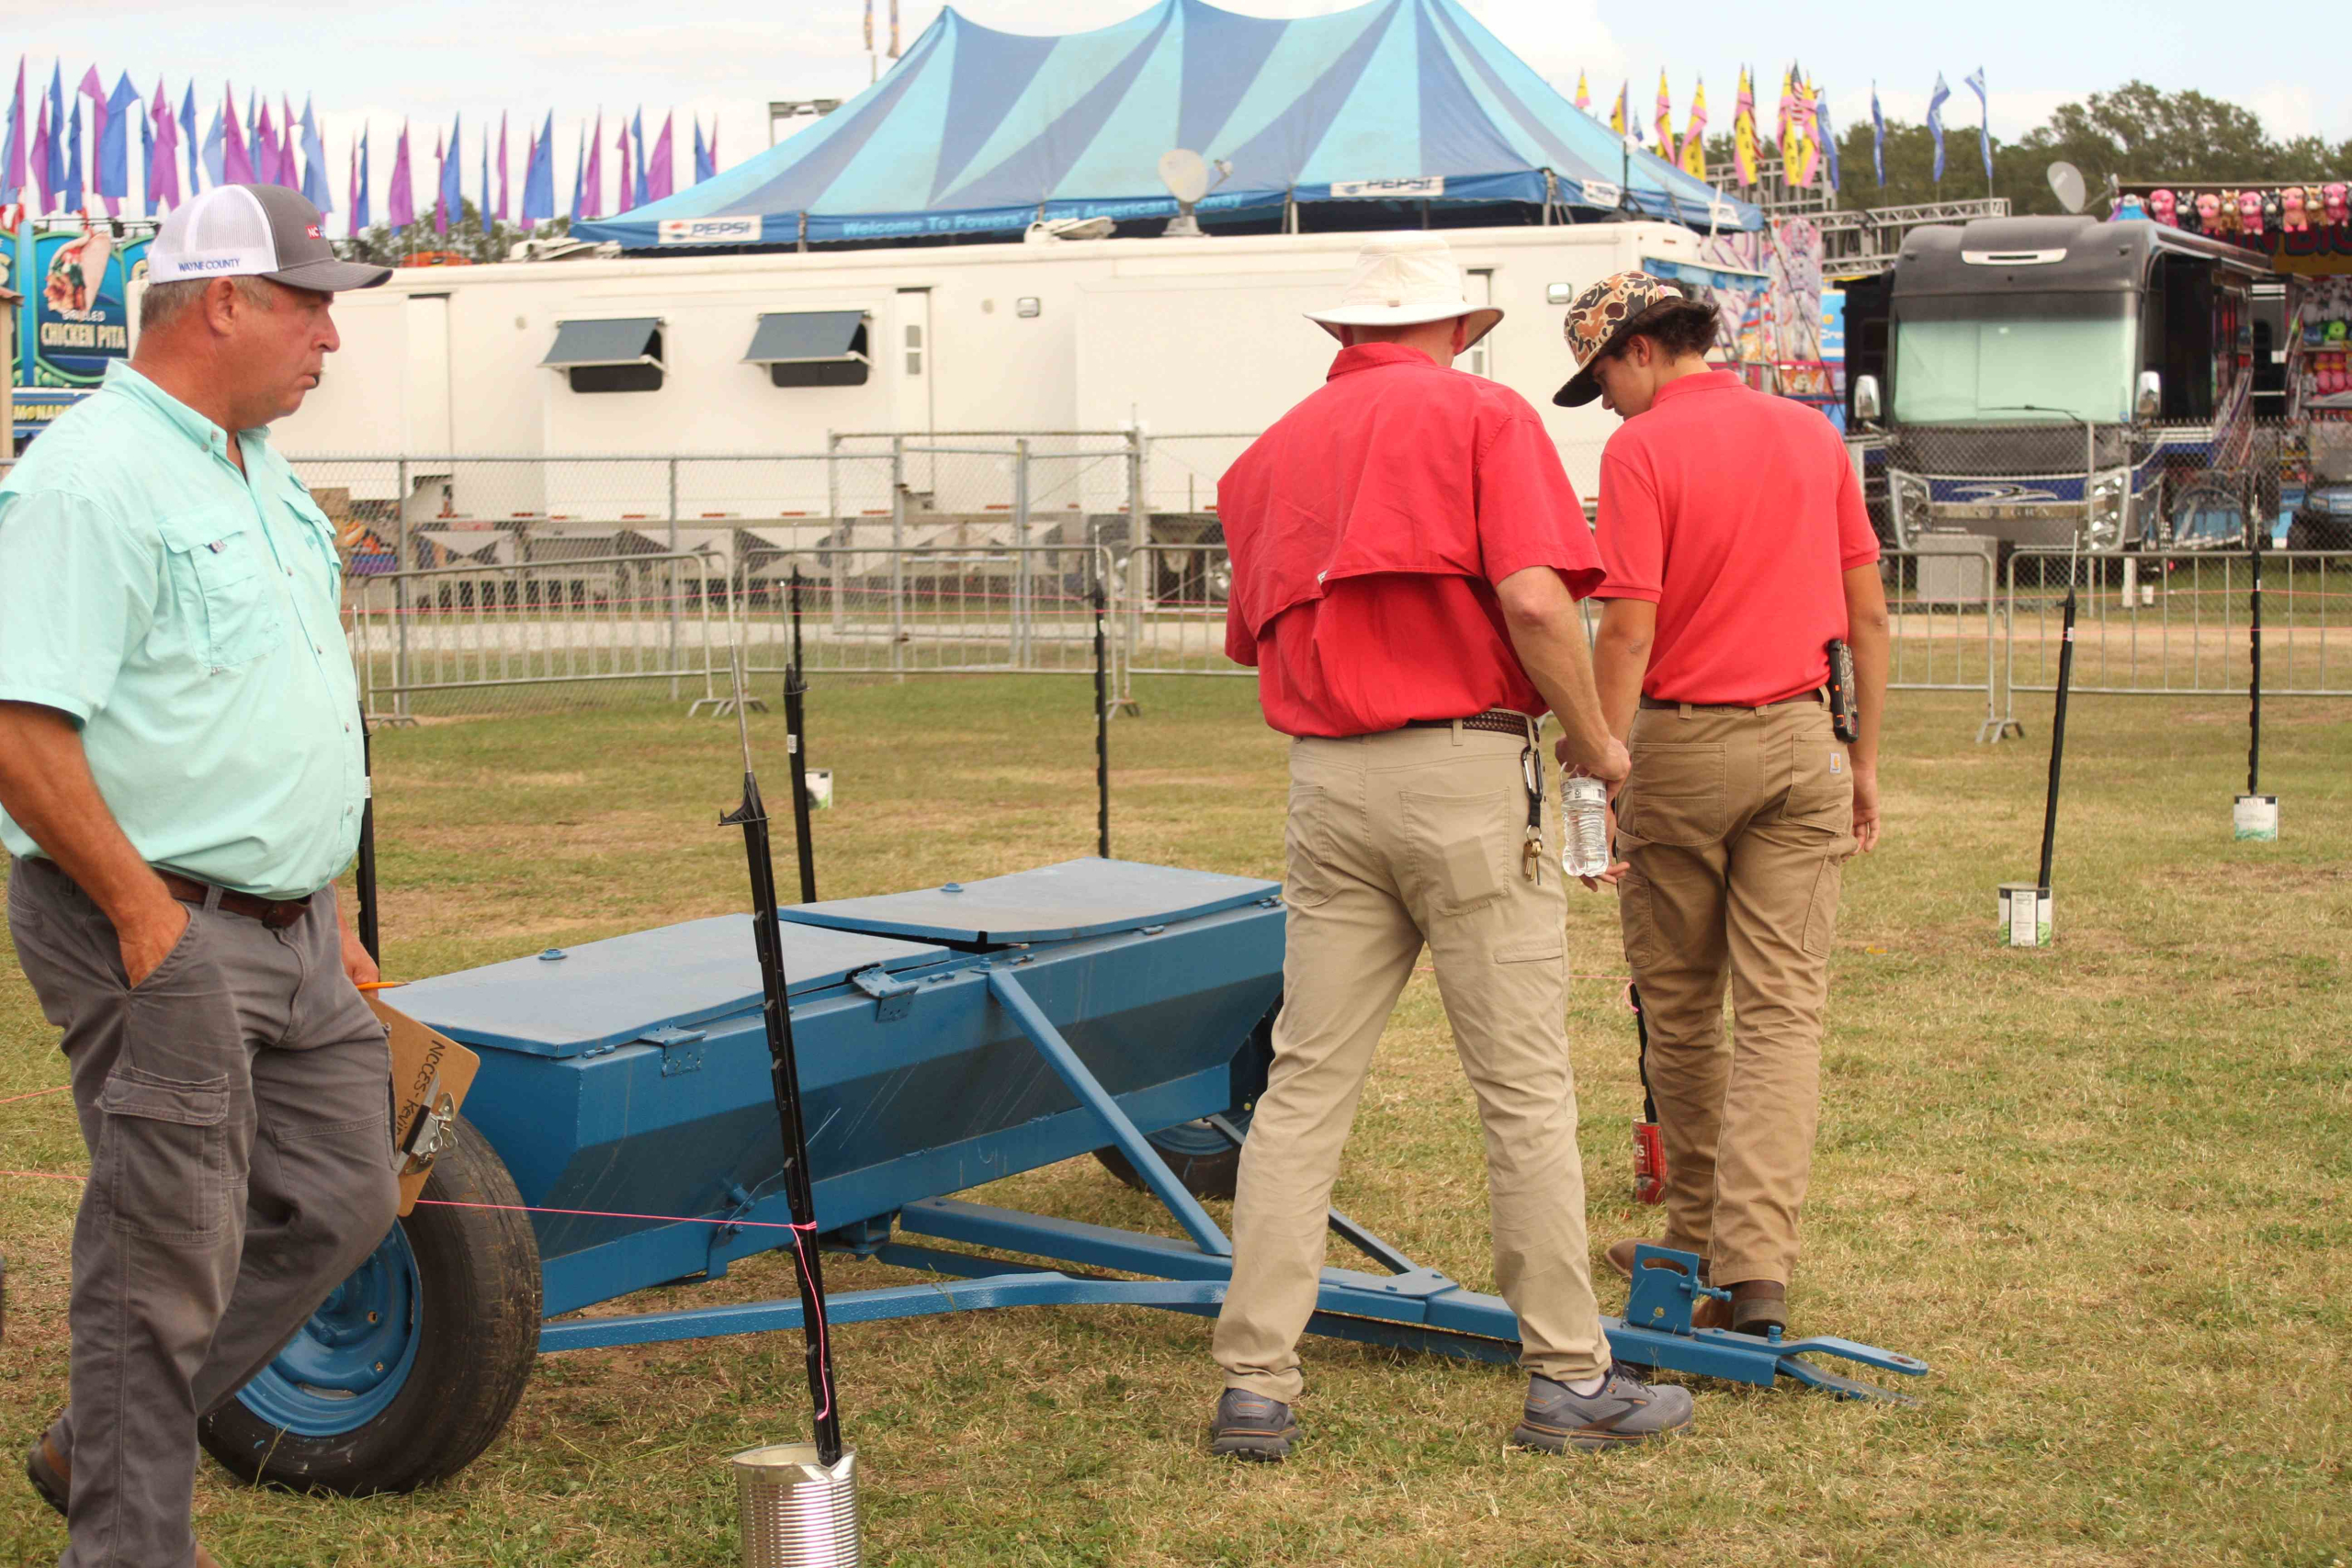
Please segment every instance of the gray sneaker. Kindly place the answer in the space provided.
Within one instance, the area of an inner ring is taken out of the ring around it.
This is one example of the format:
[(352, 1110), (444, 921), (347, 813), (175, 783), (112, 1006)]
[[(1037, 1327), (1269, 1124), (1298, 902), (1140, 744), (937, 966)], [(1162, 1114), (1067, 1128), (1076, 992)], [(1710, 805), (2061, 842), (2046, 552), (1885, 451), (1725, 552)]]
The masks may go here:
[(1214, 1455), (1262, 1462), (1276, 1462), (1285, 1458), (1299, 1430), (1288, 1404), (1239, 1389), (1228, 1388), (1222, 1393), (1212, 1421), (1210, 1451)]
[(1512, 1445), (1557, 1454), (1569, 1448), (1590, 1450), (1634, 1444), (1688, 1426), (1692, 1416), (1692, 1396), (1681, 1387), (1645, 1385), (1612, 1363), (1600, 1390), (1590, 1395), (1579, 1395), (1566, 1385), (1538, 1375), (1532, 1377), (1521, 1421), (1511, 1436)]

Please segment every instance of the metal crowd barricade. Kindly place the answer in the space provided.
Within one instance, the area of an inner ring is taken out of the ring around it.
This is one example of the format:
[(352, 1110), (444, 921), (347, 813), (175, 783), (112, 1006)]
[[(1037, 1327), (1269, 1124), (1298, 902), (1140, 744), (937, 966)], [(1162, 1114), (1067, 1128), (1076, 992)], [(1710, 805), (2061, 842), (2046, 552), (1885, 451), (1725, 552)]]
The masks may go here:
[(692, 698), (695, 709), (719, 699), (715, 679), (735, 634), (725, 564), (713, 551), (578, 556), (534, 559), (498, 558), (506, 535), (486, 536), (485, 557), (444, 566), (347, 577), (345, 624), (367, 710), (376, 720), (397, 723), (428, 713), (513, 711), (520, 689), (560, 685), (582, 689), (619, 682), (665, 682), (670, 700)]
[[(2004, 592), (2008, 626), (2005, 667), (2009, 692), (2053, 691), (2059, 648), (2060, 609), (2070, 578), (2078, 594), (2073, 692), (2086, 694), (2243, 695), (2250, 687), (2252, 557), (2243, 549), (2164, 558), (2088, 554), (2072, 561), (2066, 550), (2019, 548), (2008, 560)], [(2262, 553), (2264, 694), (2335, 697), (2352, 695), (2352, 651), (2342, 645), (2352, 613), (2352, 551), (2266, 549)]]
[(806, 673), (895, 675), (1029, 672), (1090, 675), (1092, 670), (1093, 591), (1111, 570), (1105, 547), (978, 540), (892, 547), (885, 543), (814, 546), (785, 551), (746, 550), (739, 569), (734, 618), (740, 625), (750, 671), (780, 676), (789, 660), (793, 634), (791, 606), (797, 574), (802, 652)]
[(1894, 690), (1983, 692), (1985, 710), (1975, 739), (1981, 743), (1997, 741), (2015, 728), (1996, 710), (1996, 622), (1998, 617), (1996, 551), (1989, 540), (1969, 536), (1939, 539), (1931, 535), (1919, 537), (1914, 548), (1882, 547), (1882, 570), (1890, 619), (1888, 686)]

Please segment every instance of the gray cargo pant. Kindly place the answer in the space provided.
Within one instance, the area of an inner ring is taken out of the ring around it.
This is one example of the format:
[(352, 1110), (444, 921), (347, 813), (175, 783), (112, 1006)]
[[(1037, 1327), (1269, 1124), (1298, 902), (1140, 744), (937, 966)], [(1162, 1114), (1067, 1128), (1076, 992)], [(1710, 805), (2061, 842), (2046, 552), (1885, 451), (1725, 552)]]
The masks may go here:
[(7, 919), (20, 962), (51, 1022), (60, 1027), (91, 1169), (74, 1229), (70, 1306), (71, 1405), (51, 1434), (71, 1467), (70, 1543), (60, 1568), (187, 1568), (195, 1554), (189, 1523), (198, 1416), (221, 1404), (271, 1359), (323, 1299), (382, 1239), (394, 1219), (386, 1032), (345, 976), (332, 900), (322, 897), (300, 920), (277, 931), (246, 916), (191, 908), (187, 934), (140, 987), (127, 987), (115, 930), (96, 905), (49, 861), (17, 860), (10, 870)]

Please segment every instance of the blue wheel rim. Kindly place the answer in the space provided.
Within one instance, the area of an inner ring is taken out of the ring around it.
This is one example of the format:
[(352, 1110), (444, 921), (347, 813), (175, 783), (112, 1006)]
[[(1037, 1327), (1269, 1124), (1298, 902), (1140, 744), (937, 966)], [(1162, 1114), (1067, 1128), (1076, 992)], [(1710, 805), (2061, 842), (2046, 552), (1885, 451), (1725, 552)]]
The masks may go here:
[(273, 1362), (238, 1392), (238, 1402), (272, 1426), (301, 1437), (326, 1438), (350, 1433), (379, 1416), (396, 1399), (413, 1365), (423, 1326), (421, 1287), (414, 1258), (402, 1227), (396, 1224), (373, 1253), (330, 1294)]
[[(1177, 1124), (1148, 1134), (1148, 1141), (1166, 1158), (1211, 1158), (1229, 1152), (1234, 1145), (1224, 1134), (1204, 1119)], [(1238, 1130), (1246, 1134), (1250, 1125), (1250, 1112), (1238, 1109), (1223, 1113)]]

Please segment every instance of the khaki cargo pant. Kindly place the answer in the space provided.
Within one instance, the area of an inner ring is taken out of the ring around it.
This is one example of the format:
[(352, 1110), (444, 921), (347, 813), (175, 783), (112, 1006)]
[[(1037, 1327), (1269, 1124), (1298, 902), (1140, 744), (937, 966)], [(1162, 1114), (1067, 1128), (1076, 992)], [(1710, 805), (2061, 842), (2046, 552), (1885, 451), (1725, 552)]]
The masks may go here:
[[(1649, 1031), (1648, 1069), (1668, 1161), (1666, 1244), (1708, 1258), (1713, 1283), (1791, 1280), (1817, 1121), (1820, 1032), (1843, 862), (1853, 853), (1851, 779), (1846, 752), (1821, 702), (1809, 697), (1758, 709), (1690, 707), (1640, 710), (1631, 732), (1632, 773), (1620, 799), (1618, 854), (1631, 865), (1621, 887), (1622, 931)], [(1723, 1005), (1727, 981), (1736, 1025), (1726, 1048)]]
[(1485, 1132), (1497, 1285), (1519, 1319), (1524, 1368), (1564, 1382), (1589, 1377), (1609, 1360), (1590, 1285), (1576, 1106), (1565, 1024), (1564, 888), (1555, 809), (1546, 809), (1546, 863), (1540, 887), (1521, 871), (1528, 801), (1521, 770), (1523, 738), (1449, 727), (1343, 739), (1300, 739), (1292, 746), (1287, 849), (1284, 1001), (1273, 1032), (1274, 1057), (1241, 1155), (1234, 1214), (1235, 1269), (1213, 1342), (1227, 1384), (1292, 1404), (1303, 1387), (1297, 1347), (1317, 1301), (1330, 1198), (1343, 1147), (1380, 1034), (1426, 941), (1462, 1064), (1475, 1091)]

